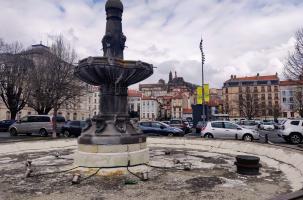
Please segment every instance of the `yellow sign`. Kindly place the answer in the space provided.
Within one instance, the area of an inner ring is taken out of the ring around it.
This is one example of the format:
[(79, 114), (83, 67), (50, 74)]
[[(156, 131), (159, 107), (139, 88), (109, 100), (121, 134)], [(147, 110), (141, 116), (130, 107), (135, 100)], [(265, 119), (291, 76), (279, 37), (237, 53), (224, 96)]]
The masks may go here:
[[(209, 102), (210, 99), (209, 84), (204, 84), (204, 96), (205, 102)], [(197, 88), (197, 104), (202, 104), (202, 86), (198, 87)]]

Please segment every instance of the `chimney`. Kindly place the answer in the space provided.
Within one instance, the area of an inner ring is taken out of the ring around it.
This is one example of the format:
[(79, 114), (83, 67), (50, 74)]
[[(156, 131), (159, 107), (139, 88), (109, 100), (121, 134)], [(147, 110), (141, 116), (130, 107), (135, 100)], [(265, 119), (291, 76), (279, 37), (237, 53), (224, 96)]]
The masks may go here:
[(234, 79), (236, 79), (236, 75), (234, 75)]
[(231, 81), (233, 79), (233, 75), (231, 75)]
[(257, 73), (257, 77), (261, 76), (259, 75), (261, 74)]

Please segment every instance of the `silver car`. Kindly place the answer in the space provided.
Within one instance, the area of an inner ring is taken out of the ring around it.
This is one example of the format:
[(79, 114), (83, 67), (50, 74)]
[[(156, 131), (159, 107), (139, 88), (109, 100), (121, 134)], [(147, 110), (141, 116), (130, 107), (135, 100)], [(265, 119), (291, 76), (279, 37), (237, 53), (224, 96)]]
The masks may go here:
[[(25, 134), (29, 135), (33, 134), (37, 134), (37, 133), (42, 136), (46, 136), (50, 133), (52, 133), (53, 125), (52, 119), (53, 117), (49, 115), (30, 115), (23, 117), (9, 127), (9, 131), (11, 136), (16, 136), (19, 134)], [(57, 132), (59, 133), (65, 121), (64, 117), (57, 117), (56, 119), (57, 127)]]
[(213, 121), (211, 122), (207, 122), (206, 126), (201, 128), (201, 137), (208, 138), (216, 138), (229, 139), (233, 139), (237, 138), (247, 141), (259, 140), (259, 134), (257, 131), (249, 129), (244, 128), (234, 123), (227, 121)]

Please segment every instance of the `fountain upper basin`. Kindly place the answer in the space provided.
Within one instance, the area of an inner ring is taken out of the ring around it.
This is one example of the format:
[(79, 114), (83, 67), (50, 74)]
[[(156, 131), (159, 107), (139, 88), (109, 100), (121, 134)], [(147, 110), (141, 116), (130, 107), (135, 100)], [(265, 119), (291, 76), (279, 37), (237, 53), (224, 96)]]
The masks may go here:
[(138, 61), (131, 61), (114, 58), (102, 57), (89, 57), (80, 61), (78, 66), (76, 67), (75, 74), (78, 78), (87, 83), (93, 85), (98, 86), (110, 83), (127, 85), (128, 86), (139, 82), (147, 78), (153, 74), (153, 65), (144, 62)]

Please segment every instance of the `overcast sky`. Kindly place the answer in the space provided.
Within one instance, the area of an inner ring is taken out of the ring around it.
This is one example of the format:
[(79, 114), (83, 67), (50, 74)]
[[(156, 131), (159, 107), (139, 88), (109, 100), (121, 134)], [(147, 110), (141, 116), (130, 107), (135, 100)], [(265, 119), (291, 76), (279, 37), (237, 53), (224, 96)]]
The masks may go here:
[[(167, 81), (169, 71), (177, 71), (178, 76), (183, 76), (186, 81), (201, 84), (201, 58), (199, 44), (202, 34), (204, 41), (204, 49), (206, 56), (205, 72), (206, 82), (210, 83), (210, 87), (222, 87), (222, 83), (229, 78), (232, 73), (238, 76), (248, 76), (258, 74), (275, 74), (277, 71), (282, 79), (283, 63), (287, 55), (293, 48), (295, 31), (303, 26), (303, 0), (122, 0), (125, 8), (123, 18), (124, 33), (127, 37), (125, 59), (142, 60), (150, 63), (157, 67), (153, 76), (143, 82), (148, 83), (155, 82), (162, 78)], [(105, 29), (105, 12), (104, 8), (105, 0), (0, 0), (0, 22), (1, 28), (0, 37), (9, 42), (17, 40), (22, 42), (26, 47), (36, 43), (50, 44), (52, 35), (61, 34), (73, 45), (79, 55), (80, 59), (89, 56), (102, 55), (101, 48), (101, 42)]]

